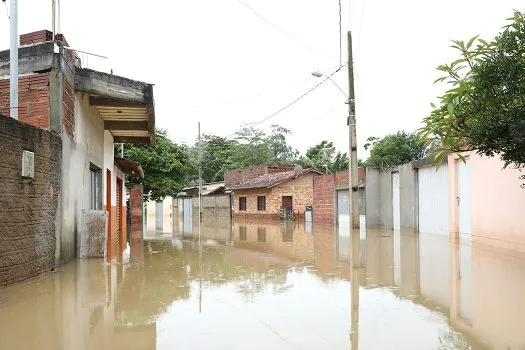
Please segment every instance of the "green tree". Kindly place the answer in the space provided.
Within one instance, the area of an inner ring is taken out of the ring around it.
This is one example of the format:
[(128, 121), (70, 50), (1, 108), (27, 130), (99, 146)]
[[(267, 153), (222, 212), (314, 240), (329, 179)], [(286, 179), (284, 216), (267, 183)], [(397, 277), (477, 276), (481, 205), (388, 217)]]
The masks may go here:
[(329, 167), (329, 171), (332, 173), (336, 172), (345, 171), (349, 169), (349, 158), (347, 154), (348, 153), (341, 154), (339, 151), (334, 158), (332, 162)]
[(267, 142), (270, 149), (273, 155), (275, 163), (292, 163), (296, 161), (298, 155), (298, 151), (292, 148), (287, 142), (287, 138), (291, 133), (291, 131), (285, 128), (278, 125), (271, 125), (271, 134), (267, 138)]
[(430, 115), (424, 119), (424, 126), (421, 130), (422, 135), (433, 138), (436, 151), (435, 155), (437, 162), (451, 153), (473, 150), (480, 154), (488, 156), (500, 155), (506, 166), (513, 163), (519, 166), (525, 166), (525, 14), (516, 11), (510, 22), (494, 40), (489, 42), (474, 37), (467, 42), (453, 41), (453, 47), (460, 52), (460, 58), (450, 64), (437, 67), (446, 74), (435, 82), (445, 82), (452, 87), (442, 95)]
[(210, 182), (223, 181), (224, 177), (224, 173), (227, 167), (228, 161), (232, 156), (237, 145), (237, 142), (223, 137), (212, 135), (203, 135), (202, 140), (202, 164), (203, 180), (206, 182)]
[(183, 188), (188, 182), (191, 174), (195, 172), (194, 163), (190, 160), (187, 147), (178, 145), (170, 140), (165, 130), (160, 129), (156, 131), (157, 133), (156, 142), (154, 146), (138, 144), (124, 144), (124, 157), (139, 162), (144, 170), (144, 179), (130, 178), (130, 182), (142, 183), (144, 187), (144, 196), (145, 200), (161, 200), (167, 196), (172, 196)]
[(402, 131), (388, 135), (382, 138), (373, 137), (369, 137), (364, 147), (367, 151), (370, 147), (370, 155), (365, 164), (366, 166), (377, 167), (390, 167), (406, 163), (416, 159), (420, 159), (425, 156), (426, 144), (426, 139), (416, 133), (409, 133)]
[(271, 163), (273, 159), (273, 155), (268, 146), (265, 133), (262, 130), (246, 126), (243, 127), (235, 133), (234, 137), (237, 142), (232, 155), (228, 160), (228, 164), (227, 165), (229, 169), (243, 168), (246, 167), (259, 164)]
[(332, 164), (335, 152), (335, 148), (333, 145), (333, 143), (326, 140), (324, 140), (316, 145), (309, 147), (306, 152), (305, 156), (300, 161), (301, 165), (309, 167), (321, 172), (330, 172), (330, 167)]

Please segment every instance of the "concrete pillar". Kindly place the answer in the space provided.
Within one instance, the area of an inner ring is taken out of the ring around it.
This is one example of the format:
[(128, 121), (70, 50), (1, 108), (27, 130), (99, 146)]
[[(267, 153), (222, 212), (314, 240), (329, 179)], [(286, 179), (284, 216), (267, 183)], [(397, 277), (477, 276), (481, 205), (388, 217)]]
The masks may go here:
[(130, 195), (130, 209), (131, 216), (130, 235), (130, 239), (131, 257), (138, 257), (142, 256), (143, 250), (143, 185), (129, 185)]

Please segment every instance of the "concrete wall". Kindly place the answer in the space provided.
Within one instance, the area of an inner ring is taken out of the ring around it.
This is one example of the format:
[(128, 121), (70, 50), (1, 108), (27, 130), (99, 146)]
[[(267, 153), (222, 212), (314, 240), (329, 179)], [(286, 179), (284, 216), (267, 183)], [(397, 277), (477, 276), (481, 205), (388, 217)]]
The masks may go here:
[[(525, 189), (520, 188), (525, 181), (518, 178), (525, 173), (510, 166), (503, 170), (504, 163), (497, 157), (483, 157), (471, 152), (463, 155), (468, 157), (470, 168), (471, 219), (472, 238), (476, 244), (490, 245), (496, 248), (525, 252), (525, 216), (522, 211), (525, 206)], [(459, 223), (456, 198), (458, 194), (457, 189), (457, 173), (456, 162), (460, 161), (457, 156), (449, 156), (449, 195), (451, 199), (450, 206), (450, 232), (458, 233), (458, 223)]]
[(417, 229), (417, 173), (410, 162), (390, 169), (366, 168), (366, 185), (365, 190), (366, 212), (366, 221), (368, 226), (392, 229), (393, 225), (392, 190), (392, 172), (399, 172), (400, 188), (400, 205), (401, 215), (400, 222), (401, 228)]
[[(61, 142), (59, 136), (53, 133), (28, 125), (20, 123), (10, 118), (0, 116), (0, 147), (2, 155), (0, 166), (0, 180), (3, 185), (0, 197), (0, 287), (22, 281), (41, 273), (49, 271), (55, 267), (56, 236), (60, 234), (59, 211), (61, 188), (60, 180), (61, 174)], [(34, 179), (21, 178), (22, 153), (25, 149), (34, 152)]]
[(407, 228), (417, 230), (417, 171), (410, 162), (399, 166), (397, 168), (399, 172), (400, 182), (400, 203), (401, 215), (400, 222), (401, 228)]
[(63, 162), (62, 175), (63, 185), (62, 206), (63, 210), (62, 217), (62, 228), (60, 257), (62, 262), (67, 262), (78, 256), (81, 213), (82, 209), (89, 209), (89, 169), (91, 164), (101, 169), (102, 186), (102, 198), (103, 210), (106, 205), (106, 168), (108, 160), (105, 159), (105, 153), (109, 145), (105, 139), (103, 122), (95, 110), (89, 107), (89, 98), (77, 92), (75, 104), (75, 118), (76, 125), (74, 138), (66, 133), (62, 134), (63, 150)]
[[(202, 212), (203, 216), (227, 217), (231, 217), (231, 213), (230, 194), (225, 195), (211, 196), (202, 196)], [(193, 214), (198, 216), (199, 201), (198, 197), (192, 197)]]

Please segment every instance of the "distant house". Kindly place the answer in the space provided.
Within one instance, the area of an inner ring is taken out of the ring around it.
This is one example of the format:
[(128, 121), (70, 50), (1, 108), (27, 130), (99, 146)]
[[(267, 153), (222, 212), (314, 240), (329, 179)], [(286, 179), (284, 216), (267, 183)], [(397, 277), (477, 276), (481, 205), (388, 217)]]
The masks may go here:
[(288, 165), (276, 166), (265, 165), (250, 168), (234, 170), (225, 174), (226, 188), (233, 191), (233, 212), (235, 217), (285, 218), (298, 217), (304, 217), (307, 207), (311, 207), (313, 203), (313, 178), (320, 173), (312, 169), (297, 171), (293, 170), (293, 166)]

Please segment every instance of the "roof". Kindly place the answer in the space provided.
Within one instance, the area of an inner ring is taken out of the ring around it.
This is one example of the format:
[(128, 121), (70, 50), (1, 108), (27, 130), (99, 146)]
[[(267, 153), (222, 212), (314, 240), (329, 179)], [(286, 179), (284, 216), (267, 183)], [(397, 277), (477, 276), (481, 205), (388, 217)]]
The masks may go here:
[(140, 143), (153, 144), (155, 137), (155, 118), (153, 92), (153, 85), (119, 76), (84, 68), (75, 68), (75, 90), (89, 93), (89, 104), (97, 109), (104, 123), (104, 129), (110, 131), (113, 136), (115, 143)]
[[(225, 185), (224, 182), (215, 182), (213, 183), (209, 183), (203, 184), (203, 188), (202, 195), (204, 196), (208, 195), (223, 194), (225, 189)], [(197, 185), (195, 186), (188, 187), (182, 189), (182, 193), (181, 191), (177, 196), (197, 196), (198, 194), (199, 186)]]
[(232, 185), (230, 189), (237, 190), (245, 189), (266, 188), (270, 188), (305, 175), (310, 173), (321, 174), (321, 173), (315, 170), (311, 169), (305, 169), (300, 175), (296, 175), (295, 171), (288, 171), (276, 173), (269, 174), (265, 174), (250, 180), (244, 182), (239, 184)]
[(116, 157), (115, 157), (114, 161), (118, 168), (122, 170), (124, 173), (137, 177), (143, 178), (144, 174), (143, 170), (141, 166), (138, 162), (133, 160)]

